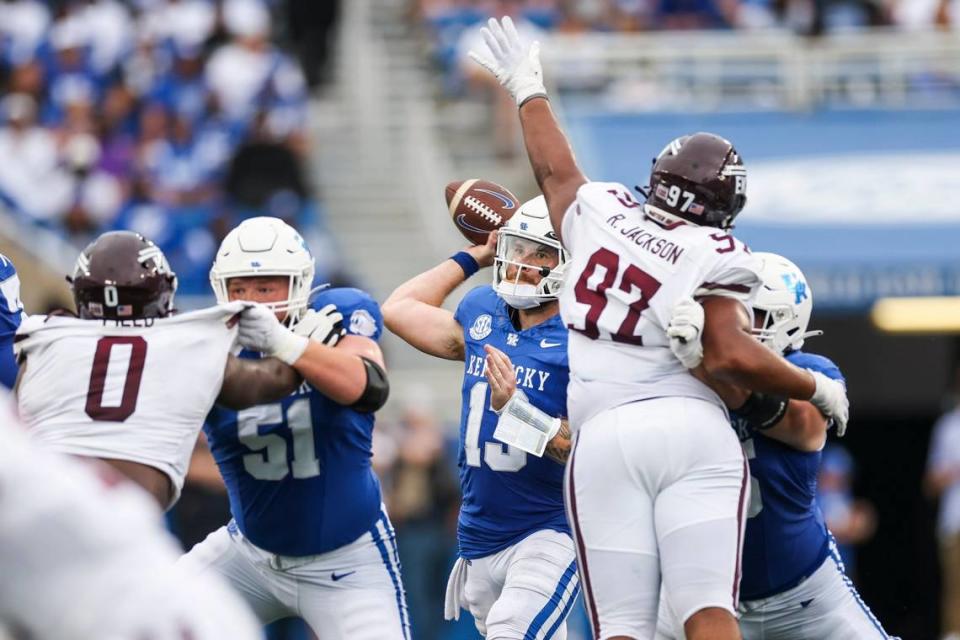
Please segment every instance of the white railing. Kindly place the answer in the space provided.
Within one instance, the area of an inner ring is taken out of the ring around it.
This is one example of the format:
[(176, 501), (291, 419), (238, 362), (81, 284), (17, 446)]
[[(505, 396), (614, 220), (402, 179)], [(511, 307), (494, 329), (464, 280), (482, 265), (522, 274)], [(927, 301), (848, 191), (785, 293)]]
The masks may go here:
[(688, 109), (700, 111), (745, 107), (803, 109), (826, 103), (854, 106), (912, 107), (960, 106), (960, 34), (944, 32), (915, 33), (880, 30), (808, 38), (781, 31), (745, 32), (665, 32), (646, 34), (562, 34), (551, 36), (542, 48), (547, 77), (563, 92), (588, 94), (593, 101), (599, 97), (611, 107), (633, 110)]

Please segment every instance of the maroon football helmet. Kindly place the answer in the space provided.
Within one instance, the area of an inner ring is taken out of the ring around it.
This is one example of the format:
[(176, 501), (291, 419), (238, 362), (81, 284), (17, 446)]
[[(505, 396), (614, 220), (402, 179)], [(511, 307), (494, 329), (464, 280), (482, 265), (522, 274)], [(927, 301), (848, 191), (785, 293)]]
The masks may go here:
[(647, 215), (660, 222), (675, 223), (681, 219), (694, 224), (729, 229), (746, 202), (746, 169), (738, 153), (729, 141), (713, 134), (701, 132), (677, 138), (668, 145), (654, 161), (647, 196)]
[(163, 317), (171, 314), (177, 285), (177, 278), (159, 247), (139, 234), (131, 231), (116, 231), (103, 234), (85, 248), (78, 257), (73, 276), (67, 278), (72, 286), (76, 307), (81, 318), (137, 319)]

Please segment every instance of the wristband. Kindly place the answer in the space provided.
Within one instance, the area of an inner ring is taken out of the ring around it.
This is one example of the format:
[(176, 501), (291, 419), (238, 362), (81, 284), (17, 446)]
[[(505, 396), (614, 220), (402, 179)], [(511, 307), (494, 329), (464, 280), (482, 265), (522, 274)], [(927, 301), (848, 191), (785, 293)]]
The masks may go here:
[(518, 101), (518, 109), (521, 108), (531, 100), (537, 98), (543, 98), (549, 102), (549, 96), (544, 92), (537, 92), (523, 98), (522, 100)]
[(480, 267), (476, 259), (466, 251), (461, 251), (449, 257), (461, 267), (465, 275), (465, 279), (470, 277), (479, 271)]
[(761, 393), (753, 391), (742, 406), (736, 410), (737, 414), (746, 421), (751, 428), (757, 430), (766, 430), (771, 428), (781, 421), (789, 408), (789, 398)]
[(277, 358), (287, 364), (291, 366), (301, 357), (309, 345), (310, 339), (305, 336), (301, 336), (284, 329), (285, 332), (281, 339), (277, 341), (274, 351), (270, 355)]

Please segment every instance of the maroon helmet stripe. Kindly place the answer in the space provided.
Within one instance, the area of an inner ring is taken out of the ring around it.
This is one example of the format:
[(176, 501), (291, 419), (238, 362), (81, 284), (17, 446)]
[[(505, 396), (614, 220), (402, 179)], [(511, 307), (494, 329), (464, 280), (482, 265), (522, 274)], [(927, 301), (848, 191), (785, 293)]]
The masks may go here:
[(593, 631), (594, 638), (600, 638), (600, 628), (597, 609), (589, 576), (586, 551), (583, 541), (578, 518), (575, 490), (574, 470), (575, 456), (579, 438), (576, 437), (568, 465), (567, 474), (568, 478), (567, 489), (569, 516), (573, 530), (573, 536), (577, 550), (577, 561), (585, 598), (586, 609)]
[(745, 502), (746, 492), (750, 476), (746, 457), (744, 454), (742, 462), (743, 471), (740, 491), (737, 512), (737, 540), (735, 560), (735, 571), (733, 587), (732, 591), (734, 612), (737, 610), (739, 603), (739, 592), (741, 576), (742, 562), (743, 532), (745, 521)]

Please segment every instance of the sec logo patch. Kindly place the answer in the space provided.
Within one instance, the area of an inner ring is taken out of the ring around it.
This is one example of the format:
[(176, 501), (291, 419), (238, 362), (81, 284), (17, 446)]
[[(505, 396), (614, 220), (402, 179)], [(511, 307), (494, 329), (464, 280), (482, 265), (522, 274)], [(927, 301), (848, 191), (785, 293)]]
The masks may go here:
[(492, 332), (492, 318), (490, 314), (483, 314), (477, 317), (470, 329), (469, 332), (470, 337), (475, 340), (481, 340), (487, 337)]
[(351, 314), (349, 322), (349, 331), (350, 333), (367, 337), (372, 337), (376, 332), (377, 326), (375, 320), (369, 312), (364, 309), (357, 309)]

